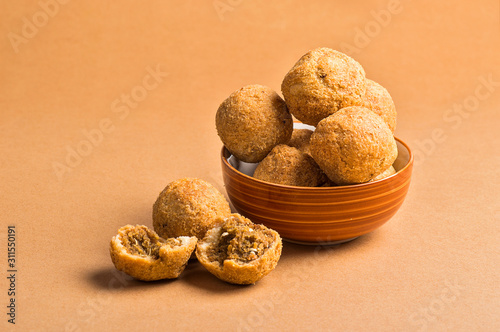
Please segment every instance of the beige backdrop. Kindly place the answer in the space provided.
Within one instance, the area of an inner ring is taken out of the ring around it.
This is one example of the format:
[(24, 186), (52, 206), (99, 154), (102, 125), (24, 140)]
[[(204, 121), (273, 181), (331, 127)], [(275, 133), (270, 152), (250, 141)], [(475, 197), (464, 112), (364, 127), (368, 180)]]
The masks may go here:
[[(28, 1), (2, 1), (0, 5), (0, 149), (1, 155), (0, 278), (1, 330), (13, 327), (8, 320), (7, 225), (16, 226), (16, 331), (219, 330), (325, 330), (416, 331), (420, 330), (499, 331), (499, 181), (500, 21), (499, 0), (449, 1), (372, 0), (368, 1), (281, 1), (247, 0), (114, 2), (54, 0)], [(203, 178), (224, 192), (219, 163), (220, 142), (215, 131), (214, 116), (218, 105), (233, 91), (247, 84), (259, 83), (279, 90), (282, 78), (302, 54), (321, 45), (349, 53), (364, 66), (367, 76), (381, 83), (391, 92), (399, 112), (396, 135), (408, 143), (415, 153), (415, 169), (410, 191), (401, 210), (382, 228), (347, 244), (331, 248), (316, 248), (285, 243), (282, 258), (275, 271), (254, 286), (240, 287), (223, 283), (193, 262), (178, 280), (149, 283), (136, 282), (115, 271), (109, 257), (108, 243), (119, 227), (127, 223), (151, 225), (151, 207), (158, 194), (170, 181), (186, 176)]]

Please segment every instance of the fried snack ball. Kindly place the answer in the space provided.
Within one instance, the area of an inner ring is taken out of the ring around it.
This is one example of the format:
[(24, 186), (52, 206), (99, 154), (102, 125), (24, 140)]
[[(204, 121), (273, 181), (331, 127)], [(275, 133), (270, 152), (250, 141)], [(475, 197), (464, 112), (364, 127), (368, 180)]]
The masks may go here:
[(310, 138), (313, 132), (312, 130), (306, 129), (294, 129), (290, 140), (287, 144), (289, 146), (294, 147), (305, 153), (310, 155)]
[(216, 126), (219, 137), (227, 149), (240, 160), (245, 162), (254, 163), (261, 161), (277, 144), (285, 143), (290, 139), (293, 128), (292, 118), (283, 99), (273, 90), (265, 86), (259, 85), (248, 85), (233, 93), (219, 106), (216, 115)]
[(375, 177), (371, 180), (369, 181), (371, 182), (383, 179), (392, 175), (396, 173), (395, 167), (391, 166), (389, 168), (380, 174)]
[(281, 255), (282, 247), (282, 241), (280, 236), (277, 232), (262, 225), (254, 224), (248, 219), (238, 214), (232, 214), (218, 226), (208, 231), (204, 239), (198, 242), (196, 253), (199, 262), (210, 272), (220, 279), (229, 283), (238, 284), (252, 284), (258, 281), (271, 272), (276, 266)]
[(281, 86), (283, 95), (290, 112), (303, 123), (315, 126), (324, 118), (347, 106), (357, 106), (362, 105), (362, 99), (366, 91), (365, 72), (361, 65), (353, 59), (345, 54), (328, 48), (318, 48), (305, 53), (286, 75)]
[(327, 177), (319, 167), (310, 155), (302, 152), (299, 149), (285, 145), (277, 145), (259, 164), (256, 168), (253, 177), (268, 182), (285, 185), (307, 187), (313, 187), (320, 186), (327, 181)]
[(369, 109), (374, 112), (381, 117), (386, 122), (393, 133), (396, 128), (396, 120), (397, 114), (395, 105), (391, 96), (387, 90), (382, 86), (376, 82), (366, 78), (367, 88), (363, 100), (363, 106)]
[(352, 184), (367, 182), (384, 171), (392, 165), (398, 154), (396, 142), (390, 128), (378, 115), (364, 107), (355, 106), (345, 108), (326, 118), (319, 123), (311, 138), (311, 154), (320, 167), (333, 182), (339, 185)]
[(113, 237), (110, 243), (110, 254), (113, 263), (117, 269), (139, 280), (148, 281), (177, 278), (183, 271), (196, 246), (197, 241), (197, 237), (181, 237), (165, 239), (161, 238), (153, 231), (143, 225), (127, 225), (120, 228), (117, 235)]
[(182, 236), (196, 236), (199, 240), (203, 238), (207, 230), (215, 225), (217, 217), (225, 217), (231, 214), (229, 204), (223, 195), (214, 187), (209, 183), (203, 180), (195, 178), (183, 178), (172, 182), (160, 193), (153, 207), (153, 222), (154, 230), (161, 236), (166, 238)]

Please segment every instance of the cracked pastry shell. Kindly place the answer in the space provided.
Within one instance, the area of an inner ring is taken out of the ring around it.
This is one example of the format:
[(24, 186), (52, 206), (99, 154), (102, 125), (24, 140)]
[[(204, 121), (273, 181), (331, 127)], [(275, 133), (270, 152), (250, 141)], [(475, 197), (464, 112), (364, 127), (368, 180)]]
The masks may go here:
[[(118, 234), (113, 237), (110, 243), (110, 255), (115, 268), (139, 280), (148, 281), (177, 278), (183, 271), (196, 246), (197, 241), (197, 237), (182, 237), (167, 239), (160, 238), (155, 232), (143, 225), (127, 225), (122, 227), (118, 230)], [(151, 254), (151, 244), (156, 245), (155, 252)]]
[[(282, 247), (282, 241), (280, 236), (277, 232), (262, 225), (254, 224), (248, 219), (238, 214), (233, 214), (220, 225), (208, 231), (204, 239), (198, 242), (196, 252), (197, 259), (207, 270), (218, 278), (226, 282), (234, 284), (252, 284), (258, 281), (271, 272), (276, 266), (281, 255)], [(223, 234), (224, 225), (231, 221), (236, 223), (240, 226), (244, 226), (251, 227), (255, 232), (264, 231), (269, 232), (272, 237), (272, 241), (269, 247), (263, 253), (260, 257), (249, 262), (243, 262), (233, 259), (225, 259), (221, 264), (217, 261), (210, 260), (210, 250), (217, 246)]]

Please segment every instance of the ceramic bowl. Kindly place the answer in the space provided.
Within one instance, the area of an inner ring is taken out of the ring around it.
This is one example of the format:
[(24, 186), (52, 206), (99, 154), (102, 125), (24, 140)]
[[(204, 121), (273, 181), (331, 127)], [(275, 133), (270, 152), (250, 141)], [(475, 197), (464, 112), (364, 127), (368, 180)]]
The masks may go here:
[(305, 244), (334, 244), (348, 241), (377, 229), (390, 219), (402, 205), (410, 185), (413, 163), (413, 158), (410, 148), (402, 141), (396, 138), (398, 149), (398, 157), (394, 164), (396, 174), (381, 180), (361, 184), (331, 187), (299, 187), (275, 184), (262, 181), (251, 177), (257, 164), (242, 163), (223, 146), (221, 153), (223, 179), (228, 196), (236, 211), (256, 223), (261, 223), (279, 232), (284, 240)]

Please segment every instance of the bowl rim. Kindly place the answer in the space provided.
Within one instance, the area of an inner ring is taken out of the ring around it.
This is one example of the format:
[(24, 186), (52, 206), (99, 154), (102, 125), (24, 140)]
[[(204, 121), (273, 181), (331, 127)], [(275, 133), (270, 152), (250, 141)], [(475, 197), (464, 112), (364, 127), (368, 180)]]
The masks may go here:
[(331, 192), (354, 188), (372, 187), (374, 185), (389, 181), (390, 179), (399, 175), (412, 166), (414, 159), (413, 153), (407, 144), (399, 138), (394, 137), (396, 141), (405, 147), (408, 152), (409, 156), (408, 162), (397, 172), (385, 178), (379, 180), (357, 184), (345, 185), (340, 185), (329, 187), (306, 187), (277, 184), (264, 181), (245, 174), (236, 169), (230, 164), (225, 156), (225, 151), (232, 156), (233, 154), (224, 146), (222, 146), (221, 153), (221, 159), (225, 166), (240, 176), (250, 181), (252, 181), (260, 185), (279, 189), (309, 192), (320, 190), (321, 191), (331, 191)]

